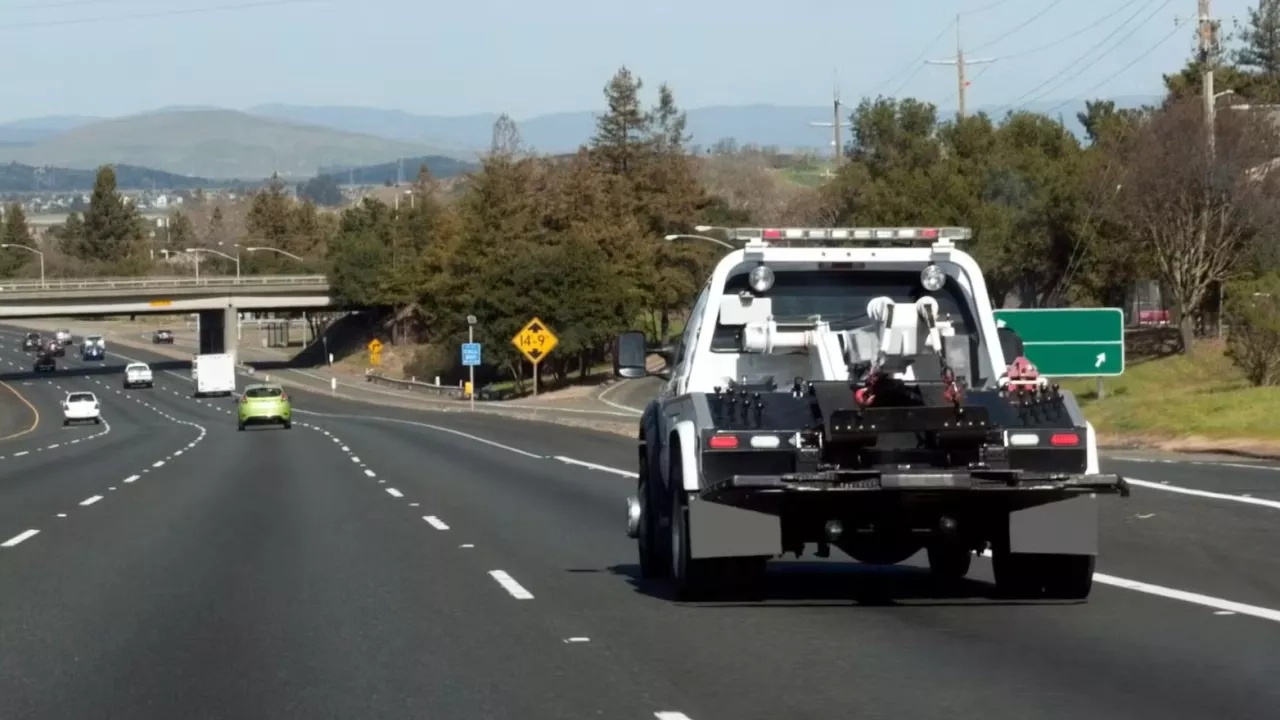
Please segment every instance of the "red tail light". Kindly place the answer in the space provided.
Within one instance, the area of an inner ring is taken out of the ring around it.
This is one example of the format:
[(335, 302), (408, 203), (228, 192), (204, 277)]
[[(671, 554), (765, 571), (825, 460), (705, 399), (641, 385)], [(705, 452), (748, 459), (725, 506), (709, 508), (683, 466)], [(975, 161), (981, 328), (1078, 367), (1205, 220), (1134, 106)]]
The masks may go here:
[(731, 435), (712, 435), (708, 441), (708, 447), (715, 449), (733, 449), (738, 447), (738, 437)]
[(1054, 433), (1050, 439), (1051, 445), (1060, 447), (1069, 446), (1077, 446), (1079, 443), (1079, 435), (1072, 433)]

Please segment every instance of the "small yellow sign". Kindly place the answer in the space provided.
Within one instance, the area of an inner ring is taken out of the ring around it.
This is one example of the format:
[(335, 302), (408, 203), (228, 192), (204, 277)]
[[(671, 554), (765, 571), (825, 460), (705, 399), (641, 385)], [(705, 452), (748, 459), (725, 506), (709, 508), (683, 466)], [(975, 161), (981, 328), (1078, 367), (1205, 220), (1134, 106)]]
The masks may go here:
[(541, 320), (535, 317), (513, 338), (512, 342), (529, 361), (535, 365), (541, 362), (558, 344), (558, 338)]
[(381, 341), (375, 338), (368, 343), (367, 348), (370, 354), (373, 355), (380, 354), (383, 347)]
[(469, 398), (472, 394), (472, 383), (469, 381), (464, 381), (464, 396)]
[(377, 366), (381, 365), (381, 358), (380, 353), (370, 353), (370, 361), (372, 365)]
[(167, 307), (172, 305), (172, 300), (153, 300), (148, 303), (152, 307)]

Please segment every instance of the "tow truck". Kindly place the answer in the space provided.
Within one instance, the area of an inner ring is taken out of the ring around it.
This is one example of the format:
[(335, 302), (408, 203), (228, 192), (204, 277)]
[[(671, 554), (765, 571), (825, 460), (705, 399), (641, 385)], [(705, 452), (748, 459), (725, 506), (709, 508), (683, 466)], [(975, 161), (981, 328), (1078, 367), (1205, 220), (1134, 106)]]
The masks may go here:
[[(637, 493), (627, 500), (627, 533), (637, 541), (642, 576), (667, 580), (682, 600), (761, 581), (767, 560), (815, 547), (818, 557), (828, 557), (833, 546), (859, 562), (878, 565), (901, 564), (924, 549), (931, 573), (945, 585), (968, 575), (974, 553), (990, 554), (999, 595), (1083, 600), (1090, 594), (1098, 547), (1099, 496), (1130, 494), (1124, 477), (1100, 473), (1095, 432), (1070, 392), (1040, 376), (1011, 328), (998, 327), (980, 266), (955, 243), (973, 237), (971, 229), (951, 227), (859, 228), (730, 228), (730, 241), (741, 244), (718, 262), (693, 307), (682, 337), (671, 347), (649, 348), (642, 332), (623, 333), (613, 343), (614, 374), (623, 379), (658, 374), (667, 381), (639, 420)], [(647, 371), (646, 357), (653, 352), (666, 359), (666, 371)]]

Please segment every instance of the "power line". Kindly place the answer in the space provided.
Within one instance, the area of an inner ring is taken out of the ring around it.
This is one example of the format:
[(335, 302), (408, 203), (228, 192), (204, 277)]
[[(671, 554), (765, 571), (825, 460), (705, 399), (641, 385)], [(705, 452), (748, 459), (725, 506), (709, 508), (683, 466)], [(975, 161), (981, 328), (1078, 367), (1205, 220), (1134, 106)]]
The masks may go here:
[(1126, 10), (1148, 0), (1130, 0), (1130, 1), (1110, 12), (1086, 26), (1070, 34), (1048, 43), (1041, 44), (1023, 51), (1001, 55), (999, 59), (1008, 59), (1035, 54), (1040, 54), (1045, 50), (1064, 44), (1096, 28)]
[[(1061, 77), (1074, 69), (1078, 63), (1085, 59), (1096, 50), (1102, 47), (1121, 31), (1142, 12), (1142, 8), (1120, 23), (1113, 31), (1074, 60), (1069, 63), (1056, 73), (1015, 100), (1013, 105), (1022, 106), (1027, 98), (1034, 96), (1042, 89), (1050, 86)], [(1165, 0), (1165, 5), (1172, 0)]]
[(1016, 33), (1034, 22), (1062, 3), (1064, 0), (1053, 0), (1048, 5), (1033, 15), (1027, 20), (1014, 27), (1005, 33), (989, 41), (970, 48), (972, 52), (995, 44)]
[(929, 41), (919, 55), (903, 68), (886, 78), (873, 92), (869, 93), (870, 96), (876, 96), (906, 69), (915, 68), (909, 75), (890, 96), (894, 97), (923, 68), (922, 60), (931, 51), (933, 47), (951, 28), (955, 21), (954, 17)]
[(1127, 40), (1139, 31), (1162, 10), (1174, 0), (1165, 0), (1158, 7), (1110, 48), (1104, 51), (1083, 67), (1075, 70), (1073, 76), (1056, 85), (1049, 88), (1028, 101), (1028, 103), (1038, 101), (1067, 84), (1091, 68), (1108, 55), (1125, 44)]
[(236, 10), (330, 2), (334, 0), (259, 0), (261, 1), (218, 6), (180, 9), (123, 15), (70, 19), (0, 24), (0, 30), (86, 24), (200, 14)]
[(1082, 92), (1075, 98), (1064, 101), (1044, 113), (1049, 114), (1075, 101), (1089, 96), (1096, 90), (1125, 72), (1155, 51), (1181, 30), (1191, 20), (1189, 18), (1178, 23), (1172, 31), (1163, 37), (1156, 43), (1127, 64), (1098, 83)]

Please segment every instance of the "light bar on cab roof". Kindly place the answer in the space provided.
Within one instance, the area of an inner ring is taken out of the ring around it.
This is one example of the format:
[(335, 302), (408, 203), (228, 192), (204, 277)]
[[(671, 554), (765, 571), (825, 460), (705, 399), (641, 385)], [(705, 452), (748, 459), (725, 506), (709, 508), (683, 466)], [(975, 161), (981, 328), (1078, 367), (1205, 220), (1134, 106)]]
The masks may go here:
[(850, 227), (843, 228), (730, 228), (730, 240), (749, 241), (830, 241), (837, 240), (872, 241), (965, 240), (972, 239), (971, 228), (959, 227)]

